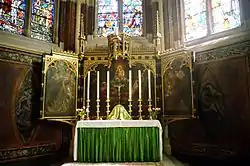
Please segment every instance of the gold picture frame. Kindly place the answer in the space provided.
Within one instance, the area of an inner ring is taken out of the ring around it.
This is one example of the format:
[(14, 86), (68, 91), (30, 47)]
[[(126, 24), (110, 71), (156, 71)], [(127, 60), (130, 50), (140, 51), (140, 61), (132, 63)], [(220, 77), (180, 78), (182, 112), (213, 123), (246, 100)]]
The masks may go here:
[(42, 94), (41, 98), (42, 102), (41, 119), (50, 119), (61, 120), (59, 119), (68, 120), (72, 120), (76, 119), (77, 113), (76, 115), (77, 104), (78, 82), (78, 57), (74, 54), (64, 52), (60, 53), (56, 52), (52, 52), (52, 55), (45, 55), (43, 59)]
[(193, 118), (195, 117), (194, 100), (193, 79), (193, 66), (192, 57), (191, 53), (185, 50), (181, 50), (181, 51), (170, 54), (161, 58), (161, 66), (162, 88), (162, 99), (163, 117), (171, 119)]

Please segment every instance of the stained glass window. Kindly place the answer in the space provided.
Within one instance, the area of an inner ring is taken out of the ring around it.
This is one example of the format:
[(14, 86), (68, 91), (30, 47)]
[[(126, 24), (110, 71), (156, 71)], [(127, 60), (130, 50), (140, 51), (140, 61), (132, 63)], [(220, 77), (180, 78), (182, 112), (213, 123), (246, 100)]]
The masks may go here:
[(105, 37), (110, 34), (115, 32), (115, 29), (118, 28), (118, 0), (99, 0), (98, 3), (98, 34), (99, 36), (103, 36)]
[(53, 24), (54, 18), (54, 0), (33, 0), (32, 3), (32, 10), (31, 29), (31, 37), (34, 38), (46, 41), (52, 41)]
[(206, 0), (184, 0), (185, 8), (185, 21), (186, 39), (187, 41), (192, 40), (203, 37), (207, 35), (207, 23), (206, 18), (207, 20), (206, 13)]
[(2, 30), (10, 32), (19, 34), (23, 34), (24, 30), (24, 26), (25, 12), (26, 4), (25, 0), (0, 0), (0, 30)]
[[(102, 36), (106, 37), (108, 35), (112, 33), (116, 33), (118, 29), (118, 27), (122, 27), (123, 31), (124, 32), (129, 34), (133, 36), (138, 36), (142, 35), (143, 10), (142, 7), (142, 0), (99, 0), (98, 3), (98, 36)], [(121, 14), (120, 16), (118, 11), (122, 11), (122, 16)], [(118, 6), (122, 7), (121, 8), (120, 10)]]
[(212, 8), (213, 26), (213, 33), (219, 32), (237, 27), (241, 24), (240, 18), (240, 14), (239, 1), (237, 0), (212, 0)]
[(186, 37), (186, 41), (188, 41), (196, 39), (212, 34), (235, 28), (241, 25), (240, 10), (239, 0), (188, 0), (184, 0), (185, 12), (185, 25)]
[(142, 25), (143, 19), (142, 12), (143, 14), (142, 5), (142, 0), (123, 0), (123, 32), (127, 33), (133, 36), (141, 36), (142, 34)]

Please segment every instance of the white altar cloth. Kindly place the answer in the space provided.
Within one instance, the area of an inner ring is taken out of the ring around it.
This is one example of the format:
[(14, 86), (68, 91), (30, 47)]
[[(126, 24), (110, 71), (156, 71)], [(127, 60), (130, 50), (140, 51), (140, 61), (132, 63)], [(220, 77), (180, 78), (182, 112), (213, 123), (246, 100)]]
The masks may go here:
[(162, 139), (162, 127), (159, 121), (157, 120), (82, 120), (77, 122), (75, 130), (74, 143), (74, 161), (77, 161), (77, 144), (78, 134), (77, 129), (80, 128), (105, 128), (114, 127), (112, 128), (121, 127), (158, 127), (159, 129), (159, 142), (160, 148), (159, 146), (160, 154), (160, 160), (162, 160), (162, 146), (163, 148)]

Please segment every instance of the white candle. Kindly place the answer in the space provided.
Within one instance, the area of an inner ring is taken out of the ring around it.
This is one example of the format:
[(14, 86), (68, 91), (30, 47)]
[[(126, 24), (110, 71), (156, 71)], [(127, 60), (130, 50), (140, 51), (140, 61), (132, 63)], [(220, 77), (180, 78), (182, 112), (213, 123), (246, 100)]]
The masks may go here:
[(195, 62), (196, 55), (194, 51), (193, 52), (193, 62)]
[(151, 73), (149, 69), (148, 72), (148, 99), (151, 99)]
[(138, 70), (138, 74), (139, 84), (139, 99), (141, 99), (141, 70)]
[(107, 99), (109, 99), (110, 95), (110, 88), (109, 84), (110, 74), (108, 70), (107, 72)]
[(87, 100), (91, 99), (90, 98), (89, 93), (90, 95), (89, 91), (90, 93), (90, 71), (88, 71), (87, 78)]
[(99, 71), (97, 71), (97, 99), (99, 99), (99, 86), (100, 88), (99, 81)]
[(130, 69), (129, 71), (129, 100), (133, 99), (132, 98), (132, 73)]

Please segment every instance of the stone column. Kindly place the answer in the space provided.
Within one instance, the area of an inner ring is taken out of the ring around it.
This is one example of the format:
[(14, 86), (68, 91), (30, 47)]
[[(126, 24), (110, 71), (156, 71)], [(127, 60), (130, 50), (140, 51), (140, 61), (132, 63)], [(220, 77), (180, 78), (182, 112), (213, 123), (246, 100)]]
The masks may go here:
[(163, 3), (162, 1), (164, 0), (159, 0), (158, 5), (159, 5), (158, 9), (159, 7), (159, 32), (161, 35), (160, 42), (161, 40), (160, 45), (160, 49), (161, 51), (165, 50), (164, 37), (163, 38), (164, 34), (164, 24), (163, 11), (164, 13), (163, 7)]
[(162, 0), (154, 0), (153, 3), (153, 12), (154, 18), (153, 16), (154, 23), (153, 21), (154, 27), (154, 41), (157, 45), (157, 50), (161, 52), (162, 51), (165, 49), (164, 42), (164, 27), (163, 8), (163, 4)]
[(165, 23), (164, 21), (165, 29), (164, 28), (165, 32), (164, 38), (165, 40), (165, 49), (179, 49), (184, 43), (184, 8), (182, 0), (165, 0), (167, 1), (163, 1), (164, 17)]
[(185, 39), (185, 21), (184, 6), (184, 2), (185, 1), (181, 0), (179, 2), (179, 12), (180, 16), (179, 14), (180, 22), (180, 27), (179, 25), (180, 31), (180, 45), (184, 45)]
[(77, 0), (76, 9), (76, 18), (75, 33), (75, 53), (78, 54), (79, 54), (79, 50), (80, 50), (79, 46), (79, 42), (80, 28), (80, 24), (81, 8), (82, 0)]
[(159, 29), (160, 31), (159, 26), (159, 5), (157, 0), (156, 0), (152, 2), (152, 16), (151, 20), (152, 18), (151, 24), (153, 24), (153, 42), (157, 48), (158, 52), (159, 51), (159, 47), (160, 41), (158, 39), (158, 33), (160, 32)]
[(27, 6), (26, 7), (25, 19), (24, 30), (24, 35), (28, 37), (32, 36), (31, 35), (31, 27), (32, 11), (32, 2), (31, 0), (27, 0), (26, 3)]
[(143, 35), (151, 42), (153, 42), (153, 20), (154, 22), (152, 15), (153, 17), (153, 10), (152, 1), (150, 0), (145, 0), (143, 6), (144, 4), (144, 9), (143, 13), (144, 11), (143, 25), (144, 29), (143, 27)]
[(61, 0), (55, 0), (54, 8), (55, 10), (54, 15), (55, 13), (54, 17), (54, 21), (53, 36), (53, 43), (54, 43), (58, 44), (58, 40), (59, 36), (58, 38), (59, 30), (59, 23), (60, 7), (60, 3), (59, 1)]
[(97, 31), (98, 29), (97, 30), (98, 26), (98, 0), (90, 0), (91, 2), (91, 3), (87, 5), (91, 5), (94, 6), (94, 18), (93, 18), (95, 21), (93, 26), (94, 32), (93, 36), (94, 34), (94, 37), (97, 37), (98, 35)]
[(173, 8), (175, 7), (172, 0), (167, 0), (167, 4), (168, 18), (167, 17), (168, 22), (169, 36), (169, 48), (173, 48), (174, 46), (174, 32), (173, 21), (174, 23), (173, 18)]

